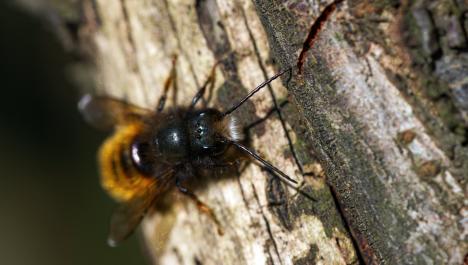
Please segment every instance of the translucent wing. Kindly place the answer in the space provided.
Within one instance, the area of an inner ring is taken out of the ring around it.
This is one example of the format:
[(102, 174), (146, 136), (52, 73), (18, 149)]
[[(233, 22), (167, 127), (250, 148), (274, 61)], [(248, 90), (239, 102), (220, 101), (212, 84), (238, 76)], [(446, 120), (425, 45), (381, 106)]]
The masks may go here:
[(98, 129), (111, 129), (114, 125), (127, 123), (133, 120), (138, 119), (145, 115), (149, 114), (151, 111), (147, 109), (141, 108), (117, 99), (101, 96), (92, 96), (88, 94), (81, 98), (78, 104), (78, 108), (87, 122)]
[(128, 202), (121, 204), (114, 212), (111, 218), (110, 223), (110, 229), (108, 239), (107, 241), (110, 246), (114, 247), (116, 246), (130, 236), (139, 224), (146, 213), (154, 201), (156, 197), (154, 191), (152, 196), (144, 196), (138, 197)]
[(169, 170), (161, 176), (155, 177), (155, 181), (150, 185), (144, 194), (121, 204), (117, 208), (113, 213), (110, 222), (110, 230), (108, 238), (108, 244), (113, 247), (116, 246), (131, 235), (147, 212), (150, 207), (153, 206), (159, 195), (168, 189), (168, 183), (173, 173), (173, 169)]

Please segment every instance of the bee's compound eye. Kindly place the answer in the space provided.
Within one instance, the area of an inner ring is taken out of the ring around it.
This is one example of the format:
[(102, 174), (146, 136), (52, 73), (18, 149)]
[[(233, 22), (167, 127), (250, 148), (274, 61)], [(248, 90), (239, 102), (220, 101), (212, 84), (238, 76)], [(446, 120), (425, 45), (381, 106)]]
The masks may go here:
[(135, 167), (143, 173), (150, 174), (152, 173), (152, 165), (150, 153), (151, 153), (151, 147), (149, 143), (136, 140), (132, 143), (131, 148), (131, 157)]

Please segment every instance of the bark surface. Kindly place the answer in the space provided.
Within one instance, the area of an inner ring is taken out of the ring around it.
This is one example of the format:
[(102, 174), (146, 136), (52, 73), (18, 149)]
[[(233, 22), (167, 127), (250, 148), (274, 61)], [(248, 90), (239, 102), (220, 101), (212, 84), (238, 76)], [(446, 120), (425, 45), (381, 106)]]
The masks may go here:
[[(422, 1), (345, 1), (331, 17), (305, 61), (303, 75), (294, 70), (291, 76), (275, 82), (240, 109), (236, 116), (246, 125), (264, 117), (271, 108), (287, 99), (291, 102), (248, 131), (252, 147), (273, 164), (304, 184), (301, 189), (310, 196), (305, 196), (286, 186), (253, 163), (241, 167), (240, 173), (203, 182), (194, 192), (213, 208), (225, 231), (223, 236), (216, 234), (216, 226), (189, 201), (174, 196), (169, 210), (146, 217), (141, 228), (147, 251), (156, 264), (462, 264), (467, 254), (467, 208), (466, 203), (468, 164), (468, 111), (467, 7), (463, 1), (444, 2)], [(170, 70), (173, 56), (177, 55), (178, 104), (187, 105), (196, 91), (208, 77), (211, 67), (219, 60), (212, 106), (226, 109), (257, 85), (279, 71), (295, 65), (310, 26), (329, 1), (227, 0), (130, 0), (110, 1), (82, 1), (81, 15), (69, 32), (68, 43), (93, 62), (92, 75), (96, 85), (92, 93), (111, 95), (148, 108), (154, 108)]]

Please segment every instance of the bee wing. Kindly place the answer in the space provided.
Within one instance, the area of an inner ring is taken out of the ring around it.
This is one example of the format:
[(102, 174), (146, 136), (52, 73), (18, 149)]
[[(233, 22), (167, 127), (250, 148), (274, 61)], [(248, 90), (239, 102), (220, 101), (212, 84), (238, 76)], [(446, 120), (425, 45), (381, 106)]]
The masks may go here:
[(111, 216), (110, 225), (110, 229), (108, 239), (108, 244), (113, 247), (117, 246), (121, 242), (130, 236), (139, 224), (151, 206), (153, 206), (158, 196), (166, 190), (169, 179), (173, 174), (173, 170), (169, 170), (161, 176), (157, 177), (154, 182), (150, 185), (145, 193), (127, 202), (125, 202), (118, 206)]
[(150, 110), (138, 107), (120, 100), (109, 97), (99, 96), (93, 96), (86, 94), (81, 99), (78, 104), (78, 108), (86, 121), (93, 126), (99, 129), (109, 129), (118, 124), (123, 124), (139, 118), (150, 113)]
[(142, 196), (120, 205), (118, 207), (113, 213), (110, 222), (110, 229), (108, 239), (107, 241), (110, 246), (114, 247), (116, 246), (130, 236), (139, 224), (156, 197), (155, 194), (150, 194), (154, 196)]

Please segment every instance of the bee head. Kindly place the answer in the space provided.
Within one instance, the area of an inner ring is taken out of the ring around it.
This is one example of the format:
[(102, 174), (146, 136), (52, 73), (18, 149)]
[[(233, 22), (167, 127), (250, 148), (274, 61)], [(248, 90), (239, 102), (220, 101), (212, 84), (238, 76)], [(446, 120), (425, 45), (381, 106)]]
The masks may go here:
[(227, 148), (230, 140), (240, 140), (243, 138), (240, 127), (237, 124), (237, 120), (232, 117), (226, 117), (222, 115), (222, 113), (215, 109), (203, 109), (192, 113), (188, 116), (187, 123), (190, 142), (190, 148), (192, 152), (202, 155), (221, 155)]

